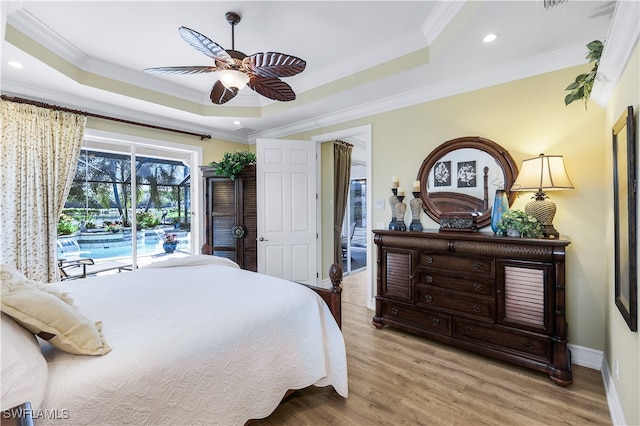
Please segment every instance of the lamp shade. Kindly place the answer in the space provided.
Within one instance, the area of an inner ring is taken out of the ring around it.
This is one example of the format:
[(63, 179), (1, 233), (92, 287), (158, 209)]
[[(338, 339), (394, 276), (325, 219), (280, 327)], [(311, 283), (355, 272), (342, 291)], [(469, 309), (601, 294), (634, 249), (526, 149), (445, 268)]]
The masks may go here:
[(514, 183), (511, 188), (511, 191), (536, 191), (540, 192), (545, 191), (554, 190), (575, 189), (566, 172), (562, 156), (556, 155), (549, 156), (541, 154), (537, 157), (523, 160), (521, 169)]
[(228, 89), (235, 89), (239, 90), (243, 88), (249, 81), (249, 76), (241, 71), (233, 70), (224, 70), (219, 72), (219, 81)]

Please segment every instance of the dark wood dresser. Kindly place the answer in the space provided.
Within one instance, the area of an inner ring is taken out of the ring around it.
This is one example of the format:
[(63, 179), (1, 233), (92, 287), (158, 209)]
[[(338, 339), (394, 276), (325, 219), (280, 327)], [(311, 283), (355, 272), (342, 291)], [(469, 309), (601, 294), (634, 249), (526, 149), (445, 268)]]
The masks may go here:
[(567, 326), (565, 318), (565, 249), (570, 243), (564, 240), (536, 239), (497, 237), (492, 234), (456, 232), (440, 233), (436, 231), (408, 232), (374, 230), (378, 258), (376, 308), (373, 324), (378, 328), (388, 325), (545, 373), (558, 385), (566, 386), (572, 383), (571, 359), (567, 346)]
[(241, 268), (257, 272), (257, 212), (256, 197), (257, 191), (255, 166), (247, 166), (232, 180), (226, 177), (215, 176), (215, 167), (201, 167), (205, 182), (204, 186), (205, 218), (205, 244), (209, 246), (210, 254), (231, 259), (238, 263)]

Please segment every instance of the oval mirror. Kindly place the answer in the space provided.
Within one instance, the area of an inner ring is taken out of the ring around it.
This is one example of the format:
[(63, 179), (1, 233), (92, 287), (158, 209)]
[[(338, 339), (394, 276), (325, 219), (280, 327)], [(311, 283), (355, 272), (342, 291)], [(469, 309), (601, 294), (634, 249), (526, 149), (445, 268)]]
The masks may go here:
[(435, 221), (440, 223), (440, 213), (445, 212), (470, 212), (477, 213), (477, 228), (489, 225), (491, 221), (491, 213), (496, 190), (506, 188), (509, 205), (515, 200), (515, 193), (509, 191), (518, 173), (516, 163), (507, 151), (493, 141), (475, 136), (449, 140), (438, 147), (427, 156), (420, 167), (417, 178), (420, 182), (420, 193), (425, 213)]

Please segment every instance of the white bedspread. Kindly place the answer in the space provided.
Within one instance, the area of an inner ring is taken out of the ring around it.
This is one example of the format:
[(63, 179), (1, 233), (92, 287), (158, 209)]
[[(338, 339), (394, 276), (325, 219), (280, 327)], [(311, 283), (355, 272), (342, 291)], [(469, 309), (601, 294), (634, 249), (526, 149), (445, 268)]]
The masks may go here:
[(105, 338), (113, 350), (105, 356), (81, 356), (50, 349), (46, 354), (49, 365), (49, 387), (41, 408), (46, 417), (52, 413), (67, 420), (36, 418), (36, 424), (113, 425), (129, 424), (162, 425), (212, 424), (241, 425), (251, 418), (264, 418), (275, 409), (288, 389), (332, 385), (339, 394), (348, 397), (346, 356), (343, 337), (327, 306), (317, 294), (304, 286), (267, 276), (222, 265), (200, 265), (193, 261), (191, 266), (148, 268), (96, 278), (60, 283), (60, 287), (70, 293), (79, 309), (93, 321), (102, 321)]

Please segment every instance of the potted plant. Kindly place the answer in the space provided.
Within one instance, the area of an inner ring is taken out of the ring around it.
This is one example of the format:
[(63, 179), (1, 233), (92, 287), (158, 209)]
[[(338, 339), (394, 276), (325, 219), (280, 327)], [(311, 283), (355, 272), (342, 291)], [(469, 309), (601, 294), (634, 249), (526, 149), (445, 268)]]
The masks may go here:
[(166, 253), (173, 253), (177, 247), (178, 242), (177, 235), (175, 234), (165, 234), (163, 245), (163, 248)]
[(228, 177), (232, 180), (234, 180), (236, 175), (247, 165), (256, 165), (256, 154), (248, 150), (239, 150), (233, 153), (226, 152), (220, 162), (212, 162), (208, 165), (216, 168), (216, 175), (221, 176)]
[(503, 236), (521, 237), (530, 238), (541, 238), (543, 235), (542, 225), (532, 216), (521, 210), (514, 209), (504, 213), (499, 221), (498, 220), (496, 235)]
[(115, 233), (119, 232), (122, 228), (122, 225), (117, 222), (104, 221), (103, 223), (103, 227), (105, 231)]

